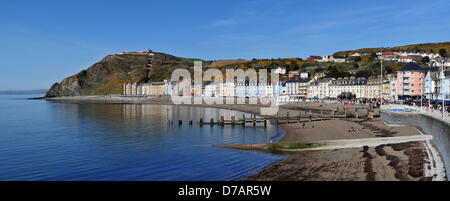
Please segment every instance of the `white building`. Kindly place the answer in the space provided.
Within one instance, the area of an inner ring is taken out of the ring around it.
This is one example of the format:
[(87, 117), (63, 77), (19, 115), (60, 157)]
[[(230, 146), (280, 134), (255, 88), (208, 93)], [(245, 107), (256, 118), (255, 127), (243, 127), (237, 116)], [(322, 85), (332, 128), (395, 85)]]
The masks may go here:
[(439, 93), (438, 98), (440, 100), (450, 100), (450, 71), (441, 71), (439, 75), (440, 85)]
[(325, 73), (316, 73), (314, 77), (315, 80), (317, 80), (326, 76)]
[(298, 71), (289, 71), (288, 76), (289, 79), (295, 76), (299, 76), (300, 75)]
[(318, 62), (331, 62), (332, 60), (332, 56), (330, 55), (325, 55), (324, 57), (323, 55), (321, 60), (318, 60)]
[(396, 101), (398, 100), (397, 87), (397, 78), (396, 74), (392, 74), (389, 78), (389, 83), (390, 87), (389, 98), (391, 101)]
[(329, 55), (322, 56), (322, 59), (317, 61), (320, 62), (329, 62), (342, 63), (346, 62), (346, 61), (345, 57), (341, 56), (334, 56), (330, 55)]
[(305, 79), (309, 77), (309, 73), (307, 72), (303, 72), (300, 74), (300, 78), (301, 78)]
[(439, 87), (437, 86), (439, 77), (438, 67), (430, 67), (426, 73), (426, 75), (424, 79), (424, 95), (425, 95), (427, 99), (434, 100), (436, 100), (438, 95), (438, 91)]
[(332, 62), (338, 63), (342, 63), (346, 62), (346, 60), (344, 56), (332, 56)]
[(365, 78), (339, 78), (336, 80), (332, 80), (330, 86), (329, 84), (330, 93), (330, 97), (337, 98), (340, 94), (345, 93), (350, 93), (355, 94), (356, 98), (360, 98), (365, 97), (365, 84), (367, 83), (367, 79)]
[(282, 74), (282, 75), (286, 74), (286, 69), (284, 68), (279, 67), (275, 69), (274, 73)]
[(221, 88), (220, 84), (219, 84), (212, 82), (204, 82), (204, 91), (203, 95), (206, 97), (216, 97), (220, 96), (221, 92)]
[(332, 78), (323, 78), (325, 79), (315, 81), (310, 84), (308, 88), (308, 98), (321, 99), (328, 97), (330, 97), (330, 90), (329, 85), (331, 84)]
[(283, 95), (284, 94), (287, 95), (307, 95), (307, 87), (312, 79), (294, 79), (287, 81), (286, 84)]
[(235, 83), (233, 82), (225, 82), (223, 85), (223, 96), (228, 97), (235, 97), (236, 95), (235, 87)]
[(398, 58), (398, 62), (409, 63), (409, 62), (413, 62), (413, 60), (411, 56), (401, 56)]
[(236, 87), (234, 82), (229, 83), (229, 82), (222, 83), (206, 82), (204, 84), (204, 96), (209, 97), (235, 97), (236, 95)]
[(244, 83), (236, 83), (235, 88), (236, 93), (236, 97), (246, 97), (247, 93), (246, 95), (246, 84)]

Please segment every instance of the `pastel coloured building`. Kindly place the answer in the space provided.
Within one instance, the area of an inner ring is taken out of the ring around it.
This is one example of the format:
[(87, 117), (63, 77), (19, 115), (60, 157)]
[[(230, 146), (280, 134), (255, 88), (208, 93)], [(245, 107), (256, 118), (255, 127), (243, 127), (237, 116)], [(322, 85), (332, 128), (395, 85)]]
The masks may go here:
[(397, 72), (397, 94), (399, 97), (399, 99), (419, 99), (420, 97), (425, 95), (424, 88), (425, 68), (421, 67), (413, 62), (407, 64)]

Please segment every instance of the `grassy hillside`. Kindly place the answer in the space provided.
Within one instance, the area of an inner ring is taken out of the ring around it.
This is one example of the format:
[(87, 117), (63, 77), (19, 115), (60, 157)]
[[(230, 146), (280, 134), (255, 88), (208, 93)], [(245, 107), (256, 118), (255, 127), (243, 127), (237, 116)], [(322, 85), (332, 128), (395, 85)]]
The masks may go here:
[[(122, 87), (124, 83), (131, 82), (141, 82), (145, 81), (146, 71), (146, 67), (148, 60), (147, 54), (124, 54), (122, 55), (108, 55), (99, 62), (93, 65), (87, 69), (65, 79), (60, 83), (55, 83), (46, 94), (46, 97), (68, 96), (87, 95), (121, 94), (123, 89)], [(170, 77), (172, 71), (178, 68), (188, 69), (192, 71), (193, 62), (170, 55), (162, 53), (154, 53), (155, 55), (153, 66), (149, 74), (150, 81), (163, 81), (165, 78)]]
[(384, 51), (385, 52), (390, 51), (394, 52), (398, 51), (405, 52), (413, 52), (434, 53), (438, 53), (441, 48), (446, 49), (447, 52), (450, 52), (450, 42), (444, 42), (440, 43), (429, 43), (417, 44), (401, 46), (393, 47), (368, 48), (364, 48), (355, 50), (341, 51), (334, 53), (334, 55), (344, 56), (347, 55), (351, 55), (355, 53), (367, 53)]

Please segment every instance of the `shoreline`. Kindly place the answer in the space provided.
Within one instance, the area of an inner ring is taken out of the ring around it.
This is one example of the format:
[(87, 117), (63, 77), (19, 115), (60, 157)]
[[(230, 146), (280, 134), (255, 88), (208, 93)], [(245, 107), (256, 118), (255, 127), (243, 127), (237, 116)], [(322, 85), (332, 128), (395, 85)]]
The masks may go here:
[[(442, 170), (428, 170), (424, 168), (429, 163), (434, 163), (436, 156), (429, 156), (430, 152), (438, 152), (440, 157), (439, 149), (430, 151), (430, 146), (433, 150), (435, 146), (432, 141), (421, 142), (412, 142), (382, 145), (374, 147), (346, 148), (331, 150), (301, 151), (303, 153), (292, 153), (285, 159), (266, 167), (258, 173), (238, 180), (264, 181), (294, 181), (311, 180), (315, 181), (330, 180), (431, 180), (437, 176), (428, 173), (431, 172), (442, 174)], [(278, 141), (282, 143), (293, 142), (307, 142), (325, 140), (342, 140), (384, 137), (422, 135), (416, 128), (409, 126), (398, 126), (392, 127), (387, 125), (380, 118), (359, 120), (350, 118), (345, 120), (334, 120), (306, 123), (305, 128), (296, 124), (289, 124), (277, 125), (284, 130), (284, 134)], [(82, 96), (80, 97), (65, 97), (45, 99), (49, 101), (75, 103), (132, 104), (144, 104), (175, 105), (168, 99), (171, 97), (155, 97), (147, 98), (112, 96)], [(284, 116), (288, 113), (295, 115), (305, 112), (299, 109), (317, 112), (321, 110), (330, 111), (340, 104), (328, 105), (317, 103), (293, 103), (295, 104), (280, 105), (277, 116)], [(179, 106), (189, 106), (214, 108), (234, 110), (251, 114), (260, 115), (260, 109), (264, 105), (236, 105), (217, 104), (207, 105), (182, 104)], [(356, 135), (349, 134), (346, 130), (352, 127), (356, 129)]]

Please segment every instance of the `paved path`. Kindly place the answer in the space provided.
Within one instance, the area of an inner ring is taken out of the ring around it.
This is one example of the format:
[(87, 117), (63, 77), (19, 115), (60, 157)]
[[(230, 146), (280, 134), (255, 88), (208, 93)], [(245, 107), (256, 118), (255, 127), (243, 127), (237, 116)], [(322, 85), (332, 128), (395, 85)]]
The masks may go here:
[(310, 142), (313, 143), (326, 144), (319, 147), (314, 148), (302, 149), (286, 149), (282, 151), (297, 151), (320, 150), (340, 149), (347, 148), (360, 148), (364, 146), (375, 147), (384, 144), (392, 144), (409, 142), (418, 141), (427, 141), (432, 140), (432, 135), (416, 135), (412, 136), (388, 137), (367, 138), (361, 139), (334, 140)]
[(382, 111), (383, 110), (390, 109), (401, 109), (408, 110), (413, 112), (418, 113), (432, 117), (436, 119), (443, 120), (447, 122), (448, 123), (450, 123), (450, 114), (446, 112), (444, 114), (444, 119), (442, 116), (442, 111), (433, 110), (424, 106), (422, 108), (418, 106), (400, 105), (394, 104), (390, 104), (392, 105), (385, 105), (381, 106)]
[[(356, 148), (361, 148), (365, 146), (374, 147), (384, 144), (393, 144), (409, 142), (420, 141), (426, 142), (431, 140), (434, 138), (430, 135), (415, 135), (413, 136), (386, 137), (367, 138), (359, 139), (333, 140), (315, 141), (307, 142), (309, 143), (323, 144), (321, 146), (313, 148), (297, 149), (280, 149), (278, 150), (289, 152), (295, 152), (317, 150), (331, 150), (335, 149)], [(255, 150), (253, 151), (262, 150), (266, 150), (271, 147), (271, 144), (247, 144), (243, 145), (229, 145), (219, 146), (219, 147), (236, 149), (245, 150)], [(285, 142), (281, 144), (286, 144)]]

